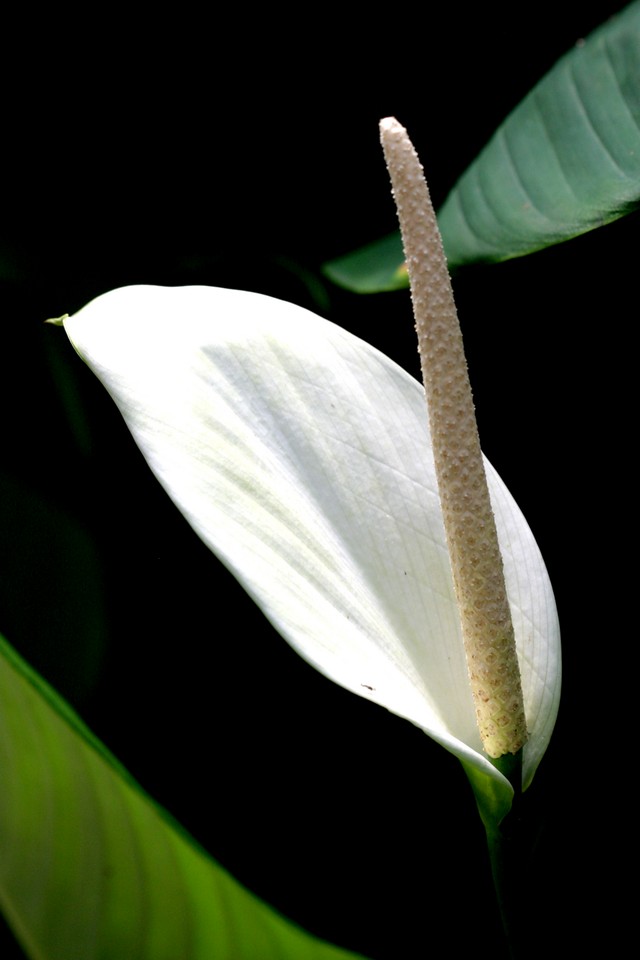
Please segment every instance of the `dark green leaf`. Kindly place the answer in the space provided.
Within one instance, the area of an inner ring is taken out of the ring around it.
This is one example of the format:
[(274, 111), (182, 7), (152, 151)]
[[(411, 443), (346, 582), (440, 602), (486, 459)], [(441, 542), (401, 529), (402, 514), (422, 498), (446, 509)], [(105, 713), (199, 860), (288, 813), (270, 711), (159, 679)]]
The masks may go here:
[[(577, 236), (629, 213), (640, 204), (640, 2), (634, 2), (561, 59), (498, 129), (493, 138), (456, 184), (439, 212), (438, 219), (450, 267), (481, 261), (498, 261), (520, 256)], [(388, 238), (325, 265), (324, 270), (333, 281), (357, 292), (376, 292), (408, 285), (398, 236)]]
[(395, 233), (385, 237), (347, 255), (324, 265), (323, 271), (334, 283), (359, 293), (373, 293), (401, 289), (409, 286), (400, 233)]
[(564, 57), (501, 126), (483, 152), (462, 177), (440, 210), (439, 221), (450, 262), (455, 266), (481, 260), (502, 260), (519, 256), (568, 239), (616, 219), (636, 208), (640, 200), (640, 3), (635, 2)]

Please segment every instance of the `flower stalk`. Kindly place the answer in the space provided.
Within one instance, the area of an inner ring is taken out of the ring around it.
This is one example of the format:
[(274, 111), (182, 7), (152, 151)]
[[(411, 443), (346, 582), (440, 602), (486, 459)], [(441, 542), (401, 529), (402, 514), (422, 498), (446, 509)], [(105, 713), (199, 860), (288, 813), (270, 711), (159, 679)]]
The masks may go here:
[(501, 768), (510, 766), (510, 756), (519, 753), (527, 738), (523, 697), (512, 619), (506, 591), (503, 566), (481, 451), (461, 333), (444, 252), (422, 167), (405, 129), (392, 117), (380, 123), (381, 138), (399, 219), (410, 282), (423, 379), (426, 393), (436, 474), (476, 716), (484, 751)]

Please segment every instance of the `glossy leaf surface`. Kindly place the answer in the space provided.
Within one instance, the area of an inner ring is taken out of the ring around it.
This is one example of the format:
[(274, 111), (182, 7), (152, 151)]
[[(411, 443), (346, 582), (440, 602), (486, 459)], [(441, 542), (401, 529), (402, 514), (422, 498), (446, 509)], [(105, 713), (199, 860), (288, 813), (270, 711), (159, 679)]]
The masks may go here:
[[(640, 4), (636, 1), (565, 55), (503, 123), (483, 151), (462, 176), (439, 211), (438, 220), (450, 268), (481, 261), (500, 261), (527, 254), (571, 238), (612, 221), (637, 208), (640, 199)], [(362, 293), (396, 289), (402, 282), (402, 260), (397, 239), (387, 238), (326, 265), (325, 271), (336, 283)]]

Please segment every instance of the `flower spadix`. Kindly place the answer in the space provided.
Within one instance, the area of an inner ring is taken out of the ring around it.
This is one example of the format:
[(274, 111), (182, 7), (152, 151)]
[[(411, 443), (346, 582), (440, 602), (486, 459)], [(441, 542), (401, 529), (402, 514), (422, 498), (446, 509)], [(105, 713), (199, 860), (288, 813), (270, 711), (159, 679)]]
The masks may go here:
[(381, 139), (399, 218), (411, 289), (424, 385), (426, 391), (435, 467), (471, 685), (482, 743), (487, 754), (496, 760), (506, 754), (517, 755), (528, 737), (514, 631), (503, 571), (503, 566), (482, 456), (461, 333), (442, 243), (422, 167), (405, 129), (392, 117), (380, 123)]
[[(335, 325), (293, 305), (256, 294), (203, 287), (168, 288), (132, 286), (105, 294), (62, 323), (75, 348), (109, 390), (153, 471), (198, 534), (238, 578), (277, 629), (298, 652), (333, 681), (411, 721), (493, 783), (495, 789), (509, 799), (512, 788), (485, 756), (476, 722), (438, 494), (422, 386), (387, 357)], [(517, 505), (491, 467), (486, 464), (518, 649), (529, 738), (524, 752), (523, 783), (529, 782), (552, 734), (559, 694), (559, 634), (553, 596), (540, 552)]]

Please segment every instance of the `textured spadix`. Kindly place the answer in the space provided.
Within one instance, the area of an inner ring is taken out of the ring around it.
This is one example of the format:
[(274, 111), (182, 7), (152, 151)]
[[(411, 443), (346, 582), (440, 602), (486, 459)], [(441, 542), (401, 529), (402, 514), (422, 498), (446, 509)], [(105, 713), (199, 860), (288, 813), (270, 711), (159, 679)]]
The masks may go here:
[(503, 573), (503, 566), (482, 456), (462, 338), (442, 243), (422, 167), (405, 129), (392, 117), (380, 123), (381, 138), (398, 214), (409, 277), (430, 424), (434, 461), (470, 679), (484, 751), (494, 758), (519, 751), (528, 737), (513, 626)]
[[(200, 536), (235, 574), (279, 631), (300, 654), (334, 681), (408, 719), (492, 781), (494, 789), (508, 802), (512, 788), (484, 755), (474, 714), (444, 533), (421, 386), (386, 357), (338, 327), (295, 306), (255, 294), (202, 287), (173, 288), (129, 287), (102, 296), (63, 323), (72, 343), (112, 394), (151, 468)], [(542, 558), (526, 522), (502, 482), (486, 464), (516, 636), (530, 740), (525, 747), (523, 780), (528, 784), (551, 736), (558, 704), (560, 673), (558, 624), (552, 593)]]

